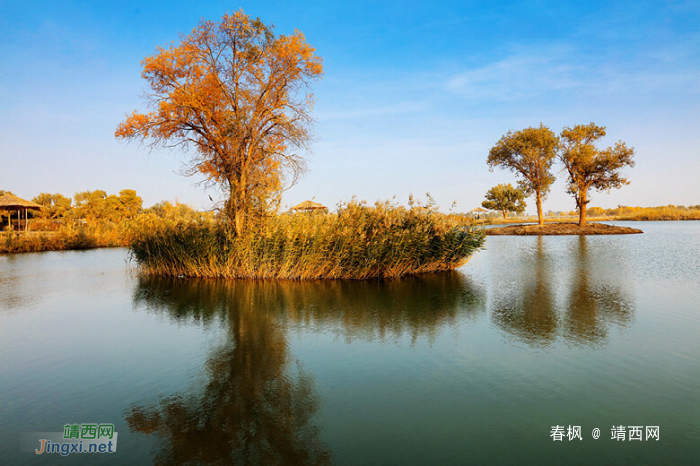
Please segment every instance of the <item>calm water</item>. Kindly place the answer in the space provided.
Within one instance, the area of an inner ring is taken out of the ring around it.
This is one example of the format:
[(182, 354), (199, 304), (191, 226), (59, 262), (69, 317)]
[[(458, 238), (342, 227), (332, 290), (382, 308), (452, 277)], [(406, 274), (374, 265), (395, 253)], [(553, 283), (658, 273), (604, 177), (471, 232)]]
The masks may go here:
[[(218, 464), (283, 465), (639, 464), (698, 465), (700, 458), (700, 222), (647, 222), (629, 224), (644, 229), (644, 235), (596, 237), (488, 237), (487, 248), (456, 272), (395, 281), (369, 282), (236, 282), (139, 278), (131, 269), (124, 249), (0, 256), (0, 464)], [(113, 423), (119, 435), (117, 453), (62, 456), (20, 452), (19, 435), (23, 432), (62, 432), (64, 424)], [(659, 426), (659, 440), (612, 441), (611, 426)], [(550, 431), (553, 426), (581, 426), (582, 440), (554, 442)], [(600, 439), (592, 439), (593, 428), (601, 429)]]

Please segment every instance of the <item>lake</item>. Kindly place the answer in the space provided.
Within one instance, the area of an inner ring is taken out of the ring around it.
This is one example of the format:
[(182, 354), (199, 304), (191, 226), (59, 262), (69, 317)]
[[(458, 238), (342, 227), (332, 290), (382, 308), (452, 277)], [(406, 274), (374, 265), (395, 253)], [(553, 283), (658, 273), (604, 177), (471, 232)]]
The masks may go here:
[(67, 464), (61, 456), (20, 451), (20, 434), (36, 432), (63, 432), (65, 424), (110, 423), (119, 436), (116, 453), (70, 455), (70, 464), (212, 464), (289, 465), (640, 464), (697, 465), (700, 455), (700, 222), (615, 222), (645, 230), (643, 235), (584, 237), (487, 237), (486, 248), (455, 272), (384, 281), (333, 281), (297, 282), (191, 280), (138, 277), (125, 249), (36, 253), (0, 256), (0, 454), (3, 464)]

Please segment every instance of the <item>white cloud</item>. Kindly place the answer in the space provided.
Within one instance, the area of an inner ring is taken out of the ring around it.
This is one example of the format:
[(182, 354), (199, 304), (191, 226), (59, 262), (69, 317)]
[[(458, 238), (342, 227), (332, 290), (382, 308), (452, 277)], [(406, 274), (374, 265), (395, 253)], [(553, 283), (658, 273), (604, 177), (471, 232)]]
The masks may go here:
[(519, 52), (495, 62), (454, 74), (447, 79), (445, 87), (449, 92), (473, 100), (510, 101), (532, 99), (541, 96), (551, 98), (563, 91), (570, 95), (574, 91), (578, 97), (601, 96), (619, 96), (623, 94), (643, 97), (649, 93), (664, 92), (697, 93), (700, 80), (700, 68), (685, 54), (672, 55), (668, 52), (660, 57), (659, 52), (653, 51), (647, 54), (644, 60), (632, 63), (621, 60), (614, 61), (608, 57), (594, 55), (564, 47), (553, 47)]
[(567, 62), (568, 50), (563, 48), (546, 50), (539, 53), (518, 53), (504, 59), (456, 74), (450, 77), (447, 82), (447, 90), (465, 97), (483, 99), (493, 99), (503, 101), (531, 97), (544, 92), (576, 88), (583, 86), (584, 82), (580, 78), (580, 65), (575, 65)]

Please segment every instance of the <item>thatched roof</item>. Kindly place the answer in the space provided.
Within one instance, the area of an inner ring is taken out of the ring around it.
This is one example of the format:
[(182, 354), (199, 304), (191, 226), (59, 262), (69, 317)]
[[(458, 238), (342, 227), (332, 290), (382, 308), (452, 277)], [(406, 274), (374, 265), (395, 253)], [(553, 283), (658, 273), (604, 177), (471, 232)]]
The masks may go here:
[(488, 210), (480, 207), (478, 207), (470, 211), (470, 213), (484, 213), (489, 212)]
[(319, 209), (327, 210), (327, 207), (324, 206), (318, 203), (317, 203), (307, 200), (291, 208), (293, 209), (290, 210), (304, 210), (308, 211), (315, 210), (321, 210)]
[(6, 194), (0, 197), (0, 210), (10, 210), (33, 209), (40, 209), (44, 207), (33, 202), (22, 199), (14, 195), (10, 194)]

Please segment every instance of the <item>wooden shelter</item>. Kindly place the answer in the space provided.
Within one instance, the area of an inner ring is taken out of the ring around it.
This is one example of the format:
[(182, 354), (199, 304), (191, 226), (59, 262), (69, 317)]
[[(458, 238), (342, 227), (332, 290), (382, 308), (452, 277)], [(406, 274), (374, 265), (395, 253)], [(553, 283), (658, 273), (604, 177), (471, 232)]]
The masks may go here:
[(21, 225), (21, 212), (24, 211), (25, 215), (25, 232), (28, 228), (28, 210), (39, 210), (44, 207), (31, 201), (25, 200), (11, 194), (6, 194), (0, 197), (0, 211), (7, 211), (11, 212), (8, 216), (10, 227), (12, 224), (12, 211), (17, 211), (18, 229)]
[(322, 211), (326, 213), (328, 212), (328, 208), (318, 203), (313, 202), (309, 200), (307, 200), (291, 208), (292, 212), (293, 211), (315, 212)]
[(488, 210), (481, 207), (477, 207), (469, 212), (472, 216), (477, 216), (483, 214), (481, 213), (486, 213), (490, 212)]

